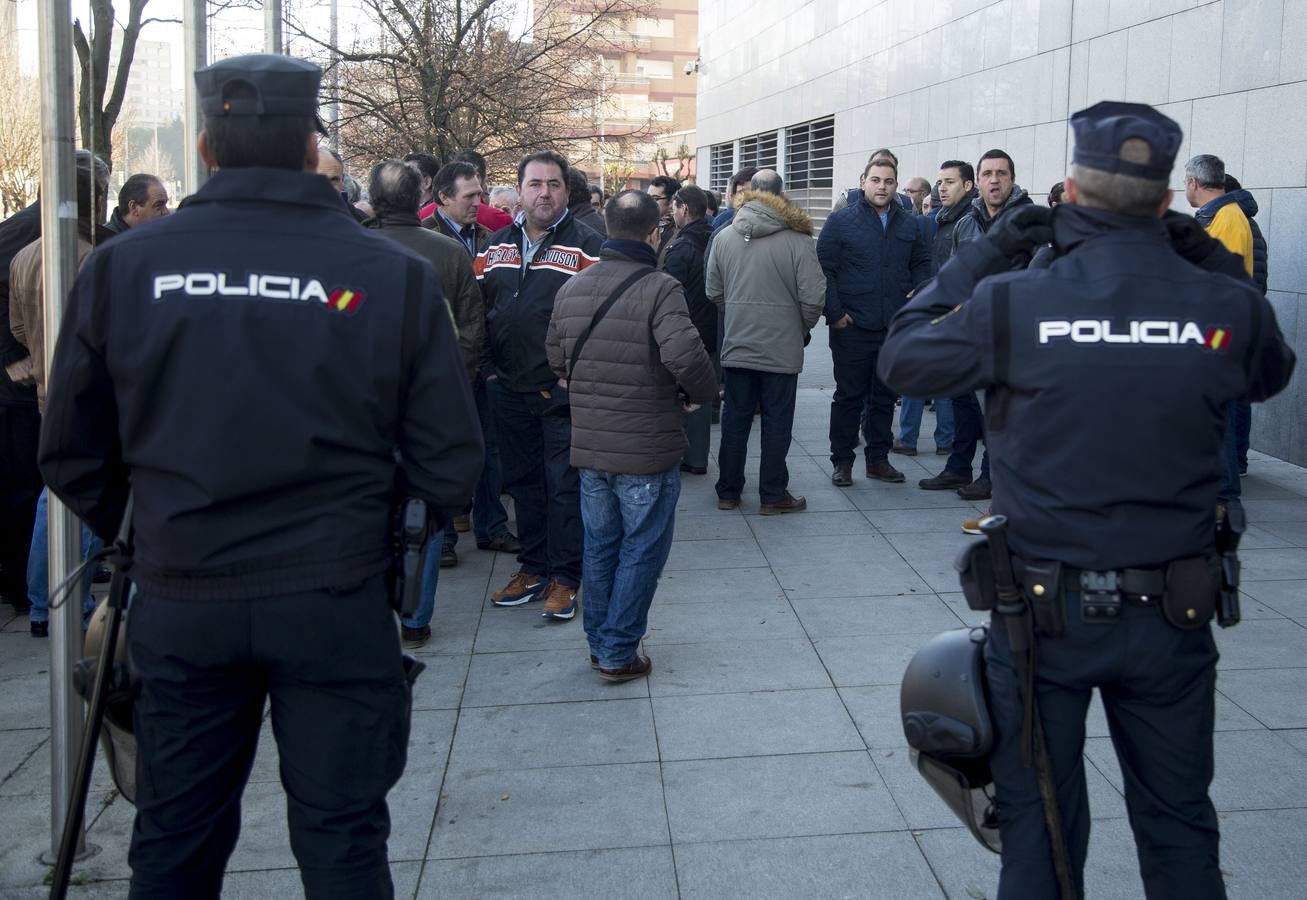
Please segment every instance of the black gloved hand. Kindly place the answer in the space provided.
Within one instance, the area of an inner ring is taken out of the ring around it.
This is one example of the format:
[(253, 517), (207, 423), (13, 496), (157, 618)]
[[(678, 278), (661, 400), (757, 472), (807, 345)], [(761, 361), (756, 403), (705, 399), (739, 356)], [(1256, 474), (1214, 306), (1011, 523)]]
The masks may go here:
[(1167, 230), (1172, 247), (1178, 254), (1190, 262), (1201, 266), (1215, 249), (1222, 246), (1219, 241), (1210, 237), (1194, 217), (1174, 210), (1168, 210), (1162, 220)]
[(1026, 205), (1017, 208), (1002, 216), (988, 232), (987, 237), (1002, 255), (1011, 259), (1029, 258), (1037, 247), (1054, 241), (1054, 234), (1052, 225), (1053, 209), (1037, 205)]

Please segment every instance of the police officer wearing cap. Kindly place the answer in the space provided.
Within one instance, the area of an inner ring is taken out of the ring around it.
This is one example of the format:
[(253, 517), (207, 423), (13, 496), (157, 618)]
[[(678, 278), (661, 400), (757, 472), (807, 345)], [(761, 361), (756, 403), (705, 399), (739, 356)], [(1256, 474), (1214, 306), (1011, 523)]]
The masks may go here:
[[(1225, 252), (1194, 232), (1190, 217), (1166, 213), (1172, 199), (1167, 182), (1183, 135), (1175, 122), (1145, 105), (1107, 102), (1074, 114), (1075, 150), (1064, 203), (1055, 210), (1031, 206), (1004, 217), (984, 240), (961, 247), (934, 282), (897, 314), (881, 357), (880, 374), (897, 391), (908, 396), (949, 396), (984, 388), (993, 461), (993, 512), (1006, 516), (1012, 563), (1034, 633), (1033, 679), (1076, 897), (1082, 894), (1090, 821), (1082, 754), (1090, 692), (1099, 687), (1124, 779), (1126, 800), (1148, 897), (1224, 898), (1218, 855), (1218, 821), (1207, 791), (1213, 774), (1213, 717), (1217, 654), (1209, 623), (1224, 587), (1215, 539), (1225, 409), (1230, 400), (1263, 401), (1285, 388), (1295, 363), (1270, 306), (1248, 282), (1217, 273)], [(991, 757), (1002, 843), (1001, 900), (1067, 896), (1059, 886), (1035, 769), (1026, 765), (1023, 687), (1018, 681), (1007, 630), (995, 617), (984, 653), (995, 745)], [(1013, 253), (1029, 253), (1051, 240), (1059, 255), (1047, 269), (1008, 272)]]
[(229, 58), (195, 73), (205, 123), (198, 149), (214, 176), (172, 216), (133, 229), (91, 256), (76, 282), (58, 338), (40, 453), (41, 470), (52, 490), (103, 537), (116, 533), (130, 488), (134, 501), (135, 545), (127, 647), (139, 690), (133, 715), (138, 748), (137, 815), (130, 850), (131, 898), (216, 898), (239, 831), (241, 796), (253, 761), (266, 702), (278, 748), (292, 844), (307, 897), (392, 897), (386, 847), (390, 823), (385, 797), (404, 769), (409, 732), (410, 682), (385, 581), (397, 487), (439, 509), (460, 508), (471, 496), (484, 456), (478, 420), (436, 274), (429, 263), (377, 234), (359, 228), (316, 167), (318, 66), (279, 55)]

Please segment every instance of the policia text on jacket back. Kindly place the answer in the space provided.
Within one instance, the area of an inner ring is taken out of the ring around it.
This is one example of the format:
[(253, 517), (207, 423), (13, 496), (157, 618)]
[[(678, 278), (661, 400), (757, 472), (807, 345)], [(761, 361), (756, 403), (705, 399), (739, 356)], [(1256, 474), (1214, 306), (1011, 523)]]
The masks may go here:
[(216, 897), (239, 830), (241, 795), (253, 760), (265, 702), (269, 702), (288, 802), (291, 843), (308, 897), (390, 898), (387, 792), (399, 778), (406, 760), (410, 698), (395, 617), (384, 585), (397, 483), (438, 511), (461, 507), (471, 495), (483, 458), (479, 425), (437, 276), (428, 262), (356, 224), (328, 182), (316, 173), (315, 113), (321, 71), (308, 63), (279, 55), (230, 58), (195, 74), (205, 120), (199, 151), (217, 174), (174, 215), (136, 228), (91, 257), (79, 277), (58, 337), (40, 461), (50, 488), (102, 536), (114, 533), (131, 482), (136, 536), (127, 644), (139, 691), (134, 717), (139, 746), (137, 813), (130, 853), (132, 898)]
[[(1209, 624), (1223, 581), (1214, 539), (1225, 410), (1231, 400), (1262, 401), (1284, 388), (1295, 364), (1269, 305), (1251, 283), (1208, 271), (1194, 263), (1225, 252), (1207, 240), (1188, 240), (1178, 253), (1160, 219), (1169, 205), (1168, 177), (1182, 136), (1177, 124), (1147, 106), (1105, 102), (1072, 117), (1076, 146), (1064, 204), (1055, 211), (1029, 206), (999, 219), (986, 239), (962, 246), (932, 284), (898, 313), (881, 356), (881, 377), (905, 396), (948, 396), (984, 387), (993, 471), (993, 512), (1006, 516), (1013, 568), (1035, 622), (1034, 683), (1076, 895), (1082, 892), (1090, 819), (1082, 758), (1086, 711), (1094, 686), (1100, 690), (1121, 770), (1144, 883), (1149, 898), (1223, 898), (1217, 818), (1207, 792), (1213, 773), (1212, 739), (1217, 655)], [(998, 616), (988, 633), (985, 662), (994, 739), (991, 758), (1002, 847), (1001, 900), (1065, 897), (1056, 879), (1036, 774), (1023, 761), (1023, 699), (1005, 626)], [(1059, 256), (1048, 269), (1008, 272), (1010, 256), (1053, 240)]]

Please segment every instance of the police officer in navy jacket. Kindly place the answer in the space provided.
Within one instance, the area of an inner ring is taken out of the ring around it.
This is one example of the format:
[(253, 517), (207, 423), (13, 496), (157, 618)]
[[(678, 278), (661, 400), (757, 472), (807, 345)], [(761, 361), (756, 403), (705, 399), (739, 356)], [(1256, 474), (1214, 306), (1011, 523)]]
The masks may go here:
[[(993, 474), (993, 511), (1006, 515), (1018, 573), (1032, 561), (1060, 568), (1060, 576), (1045, 589), (1046, 606), (1035, 606), (1037, 696), (1055, 777), (1064, 833), (1080, 894), (1090, 822), (1082, 757), (1085, 713), (1094, 687), (1100, 690), (1121, 769), (1148, 897), (1224, 898), (1218, 855), (1218, 821), (1207, 791), (1213, 774), (1213, 711), (1217, 654), (1210, 626), (1220, 567), (1213, 562), (1225, 410), (1231, 400), (1264, 401), (1287, 386), (1295, 361), (1269, 304), (1250, 283), (1197, 266), (1224, 252), (1182, 222), (1162, 221), (1171, 199), (1167, 183), (1182, 135), (1175, 122), (1143, 104), (1102, 103), (1071, 117), (1076, 143), (1065, 203), (1054, 210), (1031, 206), (1004, 216), (984, 239), (962, 246), (936, 279), (897, 315), (880, 358), (881, 376), (906, 396), (948, 396), (985, 388)], [(1035, 772), (1022, 763), (1022, 699), (1004, 625), (997, 623), (988, 632), (987, 677), (996, 738), (992, 758), (1004, 858), (998, 896), (1003, 899), (1059, 896)], [(1059, 256), (1048, 269), (1009, 272), (1013, 253), (1030, 253), (1051, 239)], [(1114, 604), (1110, 618), (1096, 613)]]
[(283, 56), (257, 55), (226, 59), (195, 74), (205, 124), (198, 151), (216, 174), (173, 215), (133, 229), (91, 255), (76, 283), (58, 337), (40, 452), (41, 469), (51, 489), (104, 538), (117, 531), (129, 490), (134, 494), (135, 558), (127, 643), (140, 690), (134, 712), (139, 754), (137, 812), (130, 854), (133, 897), (216, 897), (239, 830), (241, 800), (268, 701), (289, 805), (290, 838), (308, 897), (390, 897), (387, 794), (405, 767), (411, 690), (386, 585), (396, 485), (438, 509), (459, 509), (470, 497), (482, 463), (481, 433), (452, 326), (431, 264), (356, 223), (316, 166), (317, 65)]

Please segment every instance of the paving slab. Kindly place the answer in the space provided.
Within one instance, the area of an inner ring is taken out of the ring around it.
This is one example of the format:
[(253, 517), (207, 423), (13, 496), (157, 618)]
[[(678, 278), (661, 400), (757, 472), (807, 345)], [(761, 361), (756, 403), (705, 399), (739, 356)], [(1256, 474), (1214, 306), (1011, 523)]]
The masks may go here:
[(791, 603), (807, 634), (812, 637), (843, 636), (870, 636), (901, 633), (939, 632), (959, 627), (956, 616), (938, 596), (929, 592), (910, 592), (902, 595), (822, 598), (792, 597)]
[(669, 843), (658, 764), (635, 764), (465, 773), (451, 773), (445, 782), (439, 812), (427, 855), (431, 860), (540, 852), (649, 846)]
[(464, 709), (460, 715), (449, 766), (450, 773), (471, 774), (493, 770), (563, 767), (658, 761), (658, 749), (652, 712), (646, 699), (569, 702)]
[(675, 853), (681, 900), (795, 900), (802, 897), (828, 900), (861, 900), (868, 897), (897, 897), (925, 900), (944, 897), (927, 863), (907, 832), (678, 844)]
[(676, 844), (738, 839), (901, 830), (905, 825), (874, 765), (865, 751), (666, 762), (662, 767), (667, 810), (673, 840)]
[(661, 760), (677, 760), (859, 750), (864, 746), (840, 697), (833, 688), (823, 689), (687, 696), (656, 697), (653, 702)]
[(1307, 668), (1283, 668), (1237, 671), (1222, 671), (1218, 677), (1218, 691), (1261, 724), (1271, 728), (1307, 728)]
[(726, 599), (710, 604), (661, 604), (656, 596), (651, 609), (644, 641), (649, 646), (677, 643), (700, 643), (728, 636), (743, 641), (804, 638), (804, 629), (790, 604), (783, 598), (745, 597)]
[[(571, 650), (550, 650), (476, 654), (472, 658), (462, 701), (463, 708), (547, 702), (618, 699), (648, 695), (648, 685), (642, 680), (613, 685), (603, 682), (589, 667), (588, 654), (582, 647)], [(574, 621), (555, 627), (580, 629), (579, 622)]]
[(656, 606), (673, 603), (709, 603), (738, 598), (783, 599), (785, 595), (771, 569), (763, 565), (756, 568), (665, 572), (660, 579), (654, 602)]
[(1242, 593), (1286, 616), (1297, 619), (1307, 619), (1307, 580), (1302, 579), (1271, 581), (1254, 581), (1250, 579), (1242, 579), (1241, 584)]
[(837, 687), (884, 684), (899, 684), (909, 661), (918, 648), (938, 632), (923, 633), (899, 633), (876, 636), (874, 643), (869, 637), (814, 637), (813, 644)]
[(678, 897), (675, 866), (670, 845), (616, 849), (543, 853), (458, 859), (431, 860), (426, 863), (417, 893), (418, 900), (568, 900), (581, 897), (629, 897), (644, 900), (674, 900)]
[(1239, 669), (1270, 669), (1295, 666), (1307, 666), (1307, 628), (1292, 621), (1258, 619), (1245, 621), (1229, 629), (1212, 629), (1221, 656), (1217, 669), (1222, 672)]
[(648, 680), (648, 688), (652, 696), (797, 689), (831, 687), (831, 682), (810, 642), (805, 639), (741, 642), (709, 642), (694, 644), (664, 644), (649, 648), (655, 667)]

